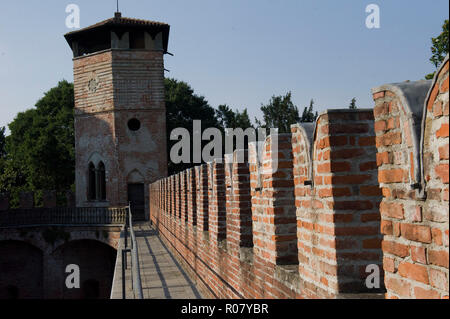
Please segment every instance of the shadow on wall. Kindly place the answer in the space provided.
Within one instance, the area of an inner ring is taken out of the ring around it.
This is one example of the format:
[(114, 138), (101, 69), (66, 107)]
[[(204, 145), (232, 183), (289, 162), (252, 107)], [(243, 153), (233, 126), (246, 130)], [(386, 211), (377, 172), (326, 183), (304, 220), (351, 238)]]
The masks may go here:
[[(372, 109), (359, 109), (357, 110), (328, 110), (320, 115), (316, 124), (300, 124), (292, 126), (294, 157), (294, 175), (298, 225), (300, 277), (307, 281), (313, 281), (319, 290), (323, 289), (324, 293), (339, 294), (369, 292), (384, 292), (381, 243), (379, 207), (382, 197), (377, 178), (376, 152)], [(366, 271), (375, 268), (379, 286), (367, 286), (366, 279), (374, 270)]]

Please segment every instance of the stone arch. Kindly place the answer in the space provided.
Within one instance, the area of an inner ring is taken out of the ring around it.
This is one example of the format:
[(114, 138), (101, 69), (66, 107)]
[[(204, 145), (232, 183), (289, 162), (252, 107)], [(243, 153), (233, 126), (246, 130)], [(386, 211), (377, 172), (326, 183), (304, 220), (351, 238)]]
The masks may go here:
[(14, 240), (2, 240), (0, 243), (0, 299), (43, 299), (43, 251), (39, 248), (31, 244), (24, 241)]
[(87, 163), (88, 163), (92, 162), (96, 168), (97, 166), (98, 168), (99, 163), (102, 162), (106, 165), (108, 164), (104, 157), (102, 156), (97, 152), (93, 152), (89, 157)]
[[(62, 298), (67, 299), (108, 299), (110, 296), (117, 255), (117, 250), (103, 241), (90, 239), (76, 239), (60, 245), (50, 254), (54, 261), (53, 287), (49, 288)], [(80, 270), (80, 289), (68, 289), (65, 285), (65, 278), (69, 275), (65, 273), (66, 266), (72, 264), (77, 265)]]
[(130, 184), (138, 184), (143, 183), (145, 182), (145, 178), (143, 174), (137, 169), (132, 169), (127, 176), (127, 183)]

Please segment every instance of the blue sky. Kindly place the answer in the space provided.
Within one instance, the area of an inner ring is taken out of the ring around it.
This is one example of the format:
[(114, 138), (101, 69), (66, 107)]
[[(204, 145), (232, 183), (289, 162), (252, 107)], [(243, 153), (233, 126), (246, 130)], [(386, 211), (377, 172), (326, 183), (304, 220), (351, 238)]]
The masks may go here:
[[(282, 0), (120, 0), (120, 9), (123, 16), (166, 22), (171, 25), (169, 49), (175, 56), (166, 56), (165, 63), (170, 72), (165, 75), (186, 81), (214, 107), (225, 103), (236, 109), (248, 108), (251, 117), (261, 117), (260, 105), (269, 101), (270, 97), (292, 91), (294, 103), (302, 110), (314, 98), (317, 110), (346, 107), (354, 96), (359, 107), (373, 107), (370, 88), (386, 83), (420, 79), (433, 70), (433, 65), (429, 62), (431, 38), (440, 33), (444, 19), (448, 19), (449, 1), (445, 0), (422, 1), (414, 0), (377, 1), (349, 0)], [(18, 112), (31, 108), (44, 93), (63, 79), (73, 81), (71, 51), (62, 35), (70, 31), (65, 25), (67, 4), (78, 4), (81, 11), (81, 28), (114, 16), (115, 0), (54, 0), (2, 1), (0, 13), (0, 126), (6, 126)], [(381, 29), (367, 29), (365, 25), (367, 4), (380, 5)]]

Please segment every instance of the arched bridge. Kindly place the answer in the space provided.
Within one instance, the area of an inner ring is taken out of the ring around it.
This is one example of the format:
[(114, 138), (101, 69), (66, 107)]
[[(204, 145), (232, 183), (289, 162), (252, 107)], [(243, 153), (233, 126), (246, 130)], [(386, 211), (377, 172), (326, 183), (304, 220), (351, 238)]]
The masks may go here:
[[(115, 269), (117, 252), (121, 233), (126, 216), (127, 208), (32, 208), (30, 209), (12, 209), (0, 212), (0, 299), (14, 298), (27, 299), (52, 299), (109, 298)], [(80, 272), (79, 289), (69, 289), (66, 285), (66, 280), (70, 273), (66, 273), (67, 265), (78, 265)]]
[[(41, 208), (19, 209), (0, 211), (0, 299), (122, 299), (124, 291), (127, 299), (137, 298), (133, 285), (132, 273), (138, 265), (143, 298), (202, 298), (189, 278), (159, 238), (149, 223), (141, 222), (129, 227), (133, 220), (127, 219), (130, 207), (122, 208)], [(122, 251), (130, 248), (131, 240), (128, 235), (133, 228), (134, 245), (140, 251), (133, 264), (131, 256), (126, 258), (127, 269), (122, 272)], [(67, 265), (76, 265), (79, 269), (79, 287), (75, 289), (67, 287), (66, 282), (72, 273), (66, 271)], [(122, 290), (123, 278), (125, 278), (125, 290)]]

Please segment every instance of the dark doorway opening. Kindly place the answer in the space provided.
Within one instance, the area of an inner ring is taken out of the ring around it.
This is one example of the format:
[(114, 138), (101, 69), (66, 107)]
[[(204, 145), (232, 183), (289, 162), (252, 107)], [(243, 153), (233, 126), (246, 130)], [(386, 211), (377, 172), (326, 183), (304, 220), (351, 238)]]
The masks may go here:
[(14, 300), (18, 299), (19, 297), (19, 291), (17, 287), (15, 286), (11, 286), (11, 285), (6, 287), (6, 293), (7, 299)]
[(99, 299), (100, 296), (99, 281), (92, 279), (85, 281), (82, 286), (83, 294), (83, 299)]
[(144, 184), (140, 183), (138, 184), (128, 184), (128, 201), (129, 201), (131, 205), (131, 209), (133, 216), (133, 220), (140, 221), (146, 220), (145, 219), (145, 203), (144, 188)]

